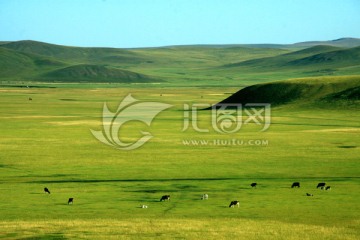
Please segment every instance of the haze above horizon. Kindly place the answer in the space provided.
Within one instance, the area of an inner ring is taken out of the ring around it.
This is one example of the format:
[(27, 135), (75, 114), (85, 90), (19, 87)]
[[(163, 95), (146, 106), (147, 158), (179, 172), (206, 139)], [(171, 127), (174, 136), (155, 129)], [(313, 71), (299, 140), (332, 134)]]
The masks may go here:
[(209, 0), (205, 1), (197, 0), (124, 0), (120, 1), (110, 0), (66, 0), (60, 1), (28, 0), (0, 0), (0, 41), (32, 40), (70, 46), (131, 48), (167, 46), (172, 45), (219, 44), (252, 44), (265, 43), (288, 44), (297, 42), (331, 40), (346, 37), (360, 38), (360, 1), (354, 0), (285, 1), (275, 0), (244, 1), (236, 0)]

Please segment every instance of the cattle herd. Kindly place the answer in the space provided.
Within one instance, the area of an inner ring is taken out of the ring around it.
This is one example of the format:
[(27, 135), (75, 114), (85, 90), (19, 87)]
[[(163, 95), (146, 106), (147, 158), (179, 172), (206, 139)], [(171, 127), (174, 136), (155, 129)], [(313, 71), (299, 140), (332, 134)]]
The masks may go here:
[[(326, 186), (326, 183), (322, 182), (320, 184), (319, 182), (316, 188), (319, 189), (319, 188), (322, 190), (331, 190), (331, 186)], [(233, 200), (232, 202), (231, 200), (229, 207), (240, 207), (240, 202), (237, 200)], [(160, 202), (165, 201), (170, 201), (170, 195), (164, 195), (160, 198)], [(294, 187), (300, 188), (300, 182), (293, 182), (291, 186), (291, 188), (296, 188)], [(201, 198), (201, 200), (207, 200), (208, 198), (208, 194), (203, 194)], [(74, 198), (69, 198), (68, 201), (68, 205), (73, 204), (73, 202)], [(44, 191), (46, 194), (50, 194), (50, 190), (46, 187), (45, 186)], [(252, 183), (249, 185), (253, 188), (256, 188), (258, 184), (256, 183)], [(141, 208), (148, 208), (148, 206), (146, 205), (140, 205)], [(312, 196), (314, 195), (310, 193), (306, 193), (306, 196)]]

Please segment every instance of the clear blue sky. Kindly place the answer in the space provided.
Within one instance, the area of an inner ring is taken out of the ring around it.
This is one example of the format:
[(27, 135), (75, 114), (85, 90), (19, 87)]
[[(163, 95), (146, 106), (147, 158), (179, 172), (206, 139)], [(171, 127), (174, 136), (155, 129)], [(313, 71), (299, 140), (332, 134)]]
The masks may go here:
[(355, 37), (360, 38), (360, 0), (0, 0), (0, 41), (29, 40), (35, 40), (57, 44), (74, 46), (117, 47), (121, 48), (195, 44), (269, 43), (290, 43), (313, 40), (330, 40), (345, 37)]

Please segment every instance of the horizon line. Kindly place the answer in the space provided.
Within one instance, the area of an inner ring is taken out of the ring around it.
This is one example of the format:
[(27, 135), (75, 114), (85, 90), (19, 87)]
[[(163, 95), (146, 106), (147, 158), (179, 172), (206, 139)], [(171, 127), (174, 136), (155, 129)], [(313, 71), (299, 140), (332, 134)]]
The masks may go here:
[(360, 40), (360, 38), (352, 37), (341, 37), (341, 38), (326, 40), (310, 40), (291, 43), (273, 43), (269, 42), (255, 43), (204, 43), (182, 44), (177, 44), (163, 45), (155, 46), (133, 47), (117, 47), (95, 46), (85, 46), (73, 45), (53, 43), (44, 41), (28, 39), (16, 40), (0, 40), (0, 46), (3, 44), (15, 42), (35, 42), (54, 45), (68, 47), (91, 48), (104, 48), (127, 49), (131, 49), (154, 48), (158, 48), (175, 47), (198, 46), (233, 46), (240, 45), (238, 46), (245, 45), (245, 46), (252, 45), (284, 45), (284, 46), (288, 45), (292, 45), (308, 43), (317, 42), (334, 42), (347, 39)]

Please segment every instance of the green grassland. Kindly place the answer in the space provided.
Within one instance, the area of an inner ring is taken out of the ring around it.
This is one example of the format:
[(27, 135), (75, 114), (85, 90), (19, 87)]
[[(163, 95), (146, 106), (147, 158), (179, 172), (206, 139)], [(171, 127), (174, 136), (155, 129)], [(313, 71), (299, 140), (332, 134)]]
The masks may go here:
[[(352, 106), (348, 108), (343, 105), (330, 106), (312, 104), (319, 100), (303, 102), (299, 100), (286, 105), (279, 105), (272, 109), (272, 125), (267, 131), (259, 132), (260, 128), (254, 124), (244, 125), (239, 132), (228, 134), (219, 134), (211, 128), (209, 111), (199, 111), (199, 126), (210, 130), (206, 133), (198, 133), (192, 127), (182, 132), (184, 115), (183, 104), (206, 103), (215, 104), (239, 89), (231, 87), (203, 88), (194, 87), (182, 88), (118, 88), (105, 88), (94, 85), (92, 88), (71, 87), (55, 88), (27, 88), (5, 87), (0, 89), (1, 132), (0, 147), (1, 170), (0, 221), (0, 237), (7, 239), (66, 239), (71, 238), (110, 239), (114, 238), (129, 239), (155, 238), (164, 239), (180, 238), (185, 239), (357, 239), (359, 235), (359, 162), (360, 130), (358, 102), (352, 99), (346, 100)], [(149, 131), (155, 136), (139, 149), (128, 151), (117, 150), (101, 143), (91, 135), (90, 129), (100, 130), (103, 103), (107, 102), (110, 109), (114, 111), (122, 99), (129, 93), (138, 100), (161, 102), (173, 105), (170, 109), (161, 112), (150, 127), (140, 123), (128, 123), (120, 132), (125, 141), (133, 141), (140, 135), (139, 131)], [(321, 82), (333, 84), (345, 81), (351, 89), (358, 78), (349, 77), (336, 79), (325, 78)], [(316, 189), (317, 182), (325, 182), (333, 187), (331, 191)], [(228, 203), (233, 200), (240, 200), (240, 208), (229, 208)], [(159, 202), (160, 196), (170, 194), (172, 198), (170, 202)], [(299, 79), (291, 82), (313, 83), (320, 79)], [(301, 189), (290, 188), (293, 181), (301, 181)], [(328, 97), (344, 90), (344, 88), (330, 92), (325, 88)], [(226, 144), (234, 138), (243, 142), (236, 145)], [(202, 193), (209, 193), (209, 200), (200, 200)], [(192, 144), (195, 140), (211, 142), (209, 144)], [(74, 205), (66, 205), (69, 197), (74, 197)], [(260, 185), (255, 190), (250, 187), (251, 182), (256, 182)], [(51, 192), (49, 196), (42, 191), (47, 186)], [(214, 140), (222, 140), (225, 144), (214, 145)], [(263, 144), (249, 144), (254, 140), (261, 140)], [(313, 193), (313, 197), (306, 197), (306, 192)], [(149, 205), (147, 209), (140, 208), (141, 204)]]
[[(360, 169), (359, 163), (360, 149), (360, 55), (358, 39), (340, 39), (326, 42), (308, 42), (289, 45), (264, 44), (252, 45), (220, 45), (174, 46), (158, 48), (130, 49), (68, 47), (30, 41), (0, 42), (0, 239), (244, 239), (357, 239), (360, 234)], [(128, 94), (142, 102), (158, 102), (172, 105), (157, 116), (150, 126), (138, 121), (126, 123), (119, 132), (122, 142), (134, 142), (142, 135), (140, 131), (149, 132), (154, 136), (142, 147), (129, 151), (119, 150), (101, 143), (92, 134), (90, 130), (101, 130), (104, 102), (113, 112)], [(211, 124), (211, 110), (199, 110), (196, 123), (204, 132), (197, 132), (192, 125), (183, 130), (189, 112), (183, 110), (189, 106), (209, 106), (222, 101), (228, 103), (250, 103), (263, 102), (272, 104), (270, 128), (265, 131), (255, 123), (243, 124), (239, 131), (227, 134), (218, 133)], [(315, 189), (318, 182), (325, 182), (332, 187), (331, 191)], [(241, 207), (229, 208), (229, 202), (238, 199)], [(171, 201), (159, 202), (160, 196), (171, 194)], [(294, 181), (301, 182), (301, 188), (290, 188)], [(74, 197), (74, 205), (67, 205), (67, 199)], [(208, 200), (200, 200), (203, 193), (210, 195)], [(249, 187), (252, 182), (258, 182), (258, 188)], [(50, 188), (51, 194), (44, 194), (44, 187)]]

